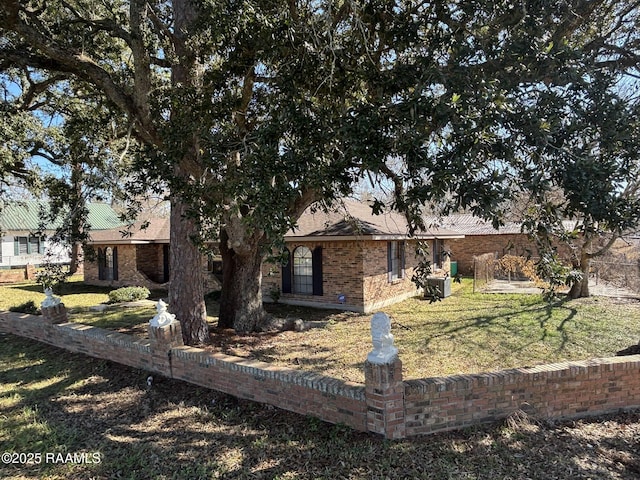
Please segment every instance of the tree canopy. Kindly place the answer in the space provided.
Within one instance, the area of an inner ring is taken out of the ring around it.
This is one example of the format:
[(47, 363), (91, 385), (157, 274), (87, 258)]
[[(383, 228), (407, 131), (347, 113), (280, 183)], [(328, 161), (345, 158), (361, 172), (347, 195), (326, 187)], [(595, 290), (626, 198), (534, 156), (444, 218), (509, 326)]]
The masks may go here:
[[(589, 104), (602, 116), (623, 75), (635, 75), (638, 57), (638, 3), (626, 1), (594, 0), (499, 2), (481, 0), (452, 2), (323, 0), (183, 0), (29, 1), (0, 0), (0, 69), (28, 71), (38, 91), (52, 92), (73, 82), (79, 99), (87, 92), (98, 95), (121, 129), (129, 130), (141, 149), (135, 169), (141, 178), (165, 182), (172, 195), (171, 309), (184, 323), (188, 343), (207, 341), (199, 247), (186, 239), (207, 235), (220, 239), (224, 276), (219, 324), (247, 332), (258, 327), (266, 318), (261, 305), (260, 263), (310, 204), (327, 204), (349, 193), (363, 177), (392, 188), (392, 207), (406, 213), (415, 228), (420, 228), (419, 208), (427, 202), (440, 202), (446, 211), (461, 207), (499, 223), (513, 191), (541, 192), (549, 186), (572, 187), (561, 174), (538, 175), (585, 153), (580, 142), (556, 143), (563, 134), (577, 136), (580, 116), (566, 115), (580, 100), (600, 91)], [(586, 211), (597, 206), (577, 201), (575, 208)]]

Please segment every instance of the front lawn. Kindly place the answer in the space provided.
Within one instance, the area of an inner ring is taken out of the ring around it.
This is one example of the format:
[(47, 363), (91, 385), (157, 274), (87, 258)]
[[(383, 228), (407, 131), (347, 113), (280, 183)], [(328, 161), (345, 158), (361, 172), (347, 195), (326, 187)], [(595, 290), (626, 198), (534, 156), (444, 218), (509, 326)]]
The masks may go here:
[[(382, 309), (392, 317), (392, 331), (403, 362), (405, 379), (479, 372), (562, 361), (611, 356), (620, 350), (640, 341), (640, 302), (601, 297), (559, 302), (548, 304), (539, 295), (517, 294), (473, 294), (471, 282), (466, 280), (460, 285), (455, 283), (451, 297), (435, 303), (416, 298)], [(207, 348), (233, 355), (254, 358), (279, 365), (314, 371), (342, 379), (363, 382), (363, 363), (371, 347), (369, 315), (280, 305), (266, 305), (269, 312), (280, 317), (301, 318), (313, 327), (306, 331), (237, 335), (231, 331), (215, 329), (217, 311), (215, 302), (208, 302), (209, 318), (212, 329), (212, 345)], [(89, 311), (87, 306), (107, 300), (106, 291), (99, 293), (80, 284), (68, 284), (69, 292), (63, 295), (63, 302), (77, 313), (70, 314), (70, 320), (141, 336), (146, 335), (146, 325), (156, 312), (152, 306), (131, 308), (121, 307), (101, 312)], [(6, 298), (14, 296), (14, 291), (37, 293), (34, 285), (20, 285), (16, 287), (0, 287), (0, 309), (8, 308)], [(13, 303), (25, 301), (26, 295)]]

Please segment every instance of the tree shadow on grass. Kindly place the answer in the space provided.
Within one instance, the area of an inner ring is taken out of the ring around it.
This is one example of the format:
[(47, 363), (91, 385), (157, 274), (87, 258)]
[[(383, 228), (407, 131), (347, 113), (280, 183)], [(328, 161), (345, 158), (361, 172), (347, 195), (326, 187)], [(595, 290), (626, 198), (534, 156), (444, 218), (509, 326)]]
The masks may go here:
[[(0, 465), (0, 473), (8, 478), (21, 476), (69, 478), (191, 478), (257, 479), (290, 478), (310, 479), (421, 478), (492, 479), (605, 478), (636, 479), (640, 473), (640, 462), (637, 455), (640, 435), (640, 411), (578, 422), (558, 423), (539, 422), (519, 416), (491, 425), (397, 441), (387, 441), (376, 435), (355, 432), (347, 428), (247, 401), (170, 379), (156, 379), (150, 388), (146, 387), (145, 372), (77, 354), (61, 354), (59, 349), (43, 346), (33, 351), (30, 341), (11, 337), (24, 359), (47, 368), (30, 378), (33, 383), (57, 375), (66, 375), (66, 381), (41, 389), (33, 387), (33, 394), (9, 409), (30, 407), (38, 422), (47, 426), (49, 443), (35, 443), (42, 436), (33, 430), (20, 430), (21, 444), (49, 449), (55, 452), (100, 452), (100, 464), (58, 465)], [(0, 353), (0, 358), (11, 360), (12, 354)]]
[[(578, 310), (563, 303), (523, 307), (516, 310), (512, 309), (507, 312), (484, 309), (480, 311), (473, 311), (471, 316), (457, 320), (449, 319), (435, 322), (430, 326), (439, 333), (426, 336), (421, 340), (426, 351), (431, 345), (442, 340), (454, 350), (459, 350), (467, 354), (475, 352), (475, 358), (480, 362), (480, 357), (493, 358), (495, 365), (504, 365), (500, 368), (514, 367), (519, 365), (511, 365), (510, 358), (537, 345), (547, 343), (558, 344), (554, 351), (557, 355), (562, 354), (573, 340), (567, 326), (576, 316)], [(550, 337), (549, 328), (561, 336), (558, 343)], [(540, 358), (537, 363), (546, 359)], [(480, 370), (486, 369), (480, 366)]]

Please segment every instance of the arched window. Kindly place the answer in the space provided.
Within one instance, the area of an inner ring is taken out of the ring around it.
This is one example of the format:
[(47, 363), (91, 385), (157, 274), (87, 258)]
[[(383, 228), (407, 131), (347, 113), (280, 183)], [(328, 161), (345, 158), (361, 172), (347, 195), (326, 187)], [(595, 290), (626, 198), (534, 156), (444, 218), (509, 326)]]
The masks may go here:
[(303, 294), (313, 294), (313, 262), (312, 253), (310, 249), (304, 246), (298, 246), (293, 253), (293, 292)]

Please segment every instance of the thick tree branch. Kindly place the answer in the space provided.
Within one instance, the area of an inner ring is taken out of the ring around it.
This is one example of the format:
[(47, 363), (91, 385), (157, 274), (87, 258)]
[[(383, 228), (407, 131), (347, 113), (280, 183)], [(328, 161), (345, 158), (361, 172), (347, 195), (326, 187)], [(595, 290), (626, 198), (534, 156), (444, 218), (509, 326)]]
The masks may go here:
[(148, 122), (148, 116), (144, 111), (140, 111), (139, 107), (131, 96), (127, 95), (124, 88), (116, 83), (109, 73), (97, 64), (94, 60), (83, 53), (72, 52), (56, 44), (48, 37), (42, 33), (44, 29), (37, 18), (31, 16), (28, 24), (19, 17), (21, 11), (28, 15), (20, 3), (12, 0), (0, 0), (0, 4), (6, 12), (4, 16), (6, 27), (25, 38), (27, 42), (43, 53), (43, 56), (31, 55), (19, 62), (23, 64), (29, 58), (36, 60), (34, 66), (40, 66), (37, 64), (47, 63), (49, 68), (64, 72), (72, 73), (76, 76), (97, 86), (115, 105), (132, 118), (137, 127), (139, 137), (146, 143), (154, 145), (161, 145), (161, 139)]

